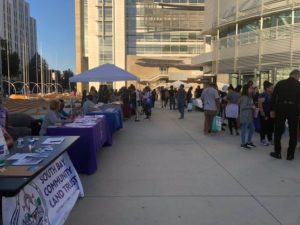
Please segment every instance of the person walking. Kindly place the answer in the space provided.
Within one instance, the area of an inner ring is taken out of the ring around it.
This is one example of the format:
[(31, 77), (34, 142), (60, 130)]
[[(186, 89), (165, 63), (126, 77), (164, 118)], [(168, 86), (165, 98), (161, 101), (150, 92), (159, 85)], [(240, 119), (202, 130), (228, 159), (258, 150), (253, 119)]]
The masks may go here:
[[(270, 117), (271, 105), (271, 101), (273, 89), (273, 84), (266, 80), (263, 84), (264, 88), (264, 92), (263, 93), (259, 95), (258, 102), (259, 111), (261, 124), (260, 132), (261, 144), (264, 146), (269, 146), (273, 141), (274, 121), (274, 119)], [(267, 140), (266, 138), (267, 135)]]
[(175, 110), (175, 93), (173, 85), (171, 85), (170, 88), (169, 92), (170, 106), (170, 110)]
[(239, 104), (240, 95), (236, 92), (235, 92), (233, 87), (231, 85), (228, 89), (228, 94), (226, 97), (227, 104), (225, 110), (225, 114), (228, 121), (228, 125), (230, 132), (231, 135), (233, 135), (233, 129), (234, 127), (237, 136), (239, 135), (237, 121), (237, 119), (239, 115), (239, 109), (238, 102)]
[(281, 159), (281, 137), (284, 132), (286, 119), (288, 121), (289, 131), (289, 146), (287, 152), (287, 160), (294, 160), (295, 149), (297, 144), (297, 133), (300, 111), (300, 81), (299, 83), (300, 75), (300, 70), (293, 70), (290, 74), (289, 78), (278, 82), (274, 89), (273, 94), (271, 101), (271, 117), (275, 119), (274, 145), (274, 152), (270, 152), (270, 156), (277, 159)]
[(204, 113), (205, 117), (204, 128), (204, 135), (208, 135), (212, 130), (212, 124), (214, 116), (216, 116), (218, 109), (219, 111), (220, 103), (219, 98), (219, 94), (215, 87), (215, 84), (211, 83), (210, 82), (209, 87), (203, 90), (201, 97), (202, 101), (204, 105)]
[(242, 95), (240, 99), (240, 116), (241, 136), (241, 148), (248, 150), (252, 148), (257, 147), (253, 144), (252, 139), (255, 129), (254, 126), (254, 112), (256, 108), (253, 101), (253, 97), (254, 91), (253, 87), (252, 87), (247, 84), (245, 86), (244, 84), (242, 91)]
[(186, 98), (186, 91), (184, 90), (184, 86), (185, 85), (181, 84), (179, 89), (177, 93), (177, 99), (178, 109), (180, 114), (180, 118), (178, 119), (184, 119), (185, 102)]

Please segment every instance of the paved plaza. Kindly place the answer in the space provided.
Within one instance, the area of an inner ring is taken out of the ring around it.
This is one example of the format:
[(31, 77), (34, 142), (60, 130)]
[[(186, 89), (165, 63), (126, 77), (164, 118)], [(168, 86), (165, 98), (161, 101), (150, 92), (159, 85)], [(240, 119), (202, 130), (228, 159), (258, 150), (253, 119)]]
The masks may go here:
[[(66, 224), (71, 225), (205, 225), (300, 225), (300, 152), (298, 146), (295, 160), (291, 162), (284, 160), (276, 160), (268, 156), (273, 147), (259, 147), (254, 150), (246, 151), (239, 148), (239, 137), (229, 135), (228, 131), (209, 137), (202, 135), (203, 119), (203, 113), (199, 112), (186, 113), (186, 120), (178, 120), (179, 114), (175, 111), (155, 109), (151, 121), (143, 120), (139, 123), (127, 121), (124, 128), (114, 135), (113, 146), (102, 149), (98, 154), (98, 171), (91, 176), (81, 175), (86, 197), (77, 202)], [(258, 134), (255, 135), (255, 144), (259, 143)]]

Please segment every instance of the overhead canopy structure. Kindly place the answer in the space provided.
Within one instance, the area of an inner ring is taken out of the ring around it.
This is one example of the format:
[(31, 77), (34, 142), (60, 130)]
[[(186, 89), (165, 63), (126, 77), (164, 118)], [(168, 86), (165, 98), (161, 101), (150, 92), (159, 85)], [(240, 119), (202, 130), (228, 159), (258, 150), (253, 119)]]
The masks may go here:
[(181, 81), (176, 81), (172, 83), (170, 83), (169, 82), (168, 87), (173, 86), (174, 88), (178, 88), (181, 86), (179, 85), (184, 85), (184, 88), (189, 88), (193, 86), (190, 84), (185, 83)]
[(130, 73), (112, 64), (105, 64), (103, 65), (84, 72), (71, 78), (70, 77), (70, 82), (80, 82), (84, 83), (93, 82), (109, 82), (122, 81), (135, 80), (139, 80), (138, 77), (137, 77)]

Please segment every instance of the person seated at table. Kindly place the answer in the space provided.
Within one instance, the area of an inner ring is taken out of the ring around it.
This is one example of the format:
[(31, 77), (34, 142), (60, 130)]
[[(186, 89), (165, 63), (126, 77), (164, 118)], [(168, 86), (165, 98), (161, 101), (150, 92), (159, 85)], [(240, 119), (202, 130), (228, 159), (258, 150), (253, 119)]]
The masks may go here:
[(82, 109), (84, 115), (85, 115), (90, 112), (97, 110), (98, 109), (93, 108), (95, 107), (95, 103), (93, 101), (93, 97), (92, 95), (88, 95), (87, 98), (87, 99), (84, 103)]
[(2, 128), (2, 130), (3, 136), (6, 142), (7, 147), (10, 148), (13, 146), (14, 141), (12, 137), (6, 130), (7, 129)]
[(6, 128), (8, 123), (7, 124), (8, 118), (8, 110), (7, 108), (3, 106), (2, 97), (0, 97), (0, 126), (4, 128)]
[(64, 110), (65, 104), (63, 99), (59, 99), (60, 104), (60, 108), (58, 112), (61, 119), (65, 120), (69, 118), (71, 116), (66, 112)]
[(59, 117), (60, 102), (57, 100), (51, 100), (49, 104), (49, 110), (45, 116), (43, 120), (43, 121), (40, 132), (40, 136), (42, 136), (46, 135), (47, 131), (47, 129), (49, 126), (53, 126), (57, 123), (61, 122), (60, 115)]

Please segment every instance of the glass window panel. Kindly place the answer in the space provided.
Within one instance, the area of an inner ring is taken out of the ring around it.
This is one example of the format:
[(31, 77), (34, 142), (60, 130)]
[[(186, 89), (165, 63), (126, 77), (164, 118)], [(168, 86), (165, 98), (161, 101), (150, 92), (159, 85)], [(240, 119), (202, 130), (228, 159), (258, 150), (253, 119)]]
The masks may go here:
[(248, 32), (255, 31), (259, 29), (260, 29), (260, 25), (259, 20), (254, 20), (256, 21), (252, 21), (240, 24), (239, 33), (243, 33)]
[(296, 23), (300, 23), (300, 10), (296, 10), (295, 12), (295, 16), (294, 21)]
[(105, 6), (104, 11), (105, 18), (111, 18), (112, 16), (112, 8), (110, 7), (106, 7)]
[(290, 11), (286, 11), (288, 12), (281, 12), (273, 15), (267, 16), (263, 18), (263, 28), (269, 28), (279, 26), (283, 26), (283, 25), (287, 26), (291, 24), (292, 22), (292, 12)]

